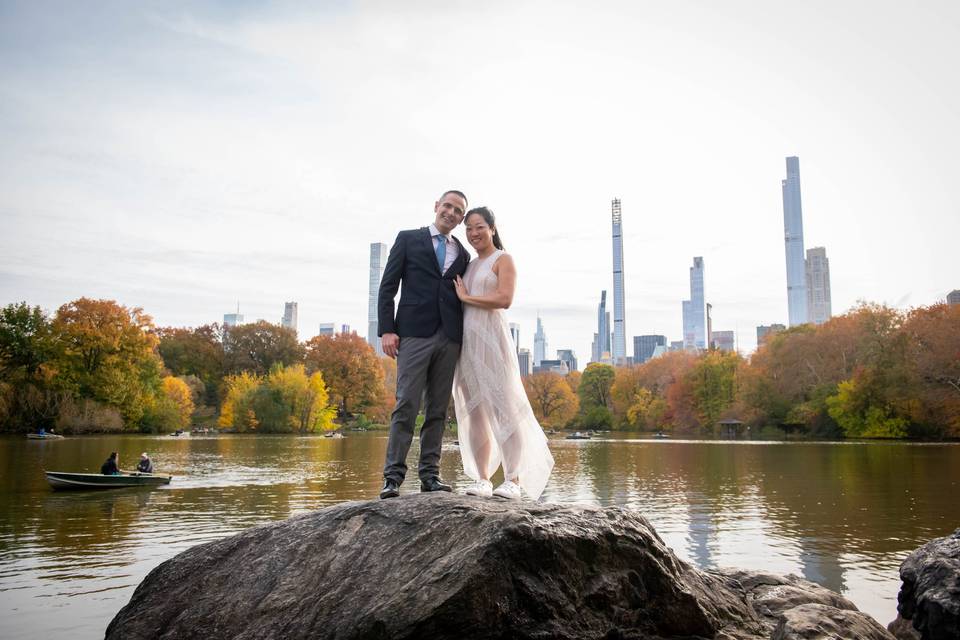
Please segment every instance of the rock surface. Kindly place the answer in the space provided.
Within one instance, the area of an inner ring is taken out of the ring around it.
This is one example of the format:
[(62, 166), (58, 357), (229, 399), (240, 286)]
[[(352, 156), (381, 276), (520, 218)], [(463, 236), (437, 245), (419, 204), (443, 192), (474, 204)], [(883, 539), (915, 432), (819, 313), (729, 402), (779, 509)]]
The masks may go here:
[(408, 638), (693, 639), (742, 640), (812, 638), (890, 639), (894, 637), (841, 596), (799, 578), (741, 571), (702, 572), (677, 559), (641, 514), (623, 509), (520, 503), (445, 494), (419, 494), (383, 501), (345, 503), (276, 523), (258, 526), (223, 540), (196, 546), (163, 563), (148, 575), (107, 628), (107, 639), (170, 638), (280, 638), (401, 639)]
[(902, 584), (898, 597), (898, 618), (888, 626), (891, 631), (896, 632), (896, 637), (905, 640), (912, 638), (906, 631), (907, 621), (912, 622), (912, 626), (922, 640), (951, 640), (960, 639), (960, 528), (954, 534), (933, 540), (911, 553), (901, 565), (900, 572)]

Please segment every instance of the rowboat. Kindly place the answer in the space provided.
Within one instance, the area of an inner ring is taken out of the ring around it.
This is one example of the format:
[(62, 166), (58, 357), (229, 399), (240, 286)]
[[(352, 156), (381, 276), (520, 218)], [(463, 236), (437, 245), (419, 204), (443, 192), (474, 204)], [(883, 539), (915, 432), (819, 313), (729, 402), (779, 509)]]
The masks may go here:
[(172, 476), (168, 476), (133, 472), (126, 472), (116, 475), (108, 475), (89, 473), (73, 473), (50, 471), (44, 471), (48, 482), (54, 490), (80, 490), (165, 485), (171, 482)]
[(591, 435), (588, 433), (582, 433), (578, 431), (572, 434), (566, 436), (566, 439), (577, 440), (586, 440), (591, 439)]
[(43, 433), (45, 434), (35, 433), (29, 433), (25, 435), (29, 439), (36, 439), (40, 440), (53, 439), (63, 439), (64, 436), (57, 434)]

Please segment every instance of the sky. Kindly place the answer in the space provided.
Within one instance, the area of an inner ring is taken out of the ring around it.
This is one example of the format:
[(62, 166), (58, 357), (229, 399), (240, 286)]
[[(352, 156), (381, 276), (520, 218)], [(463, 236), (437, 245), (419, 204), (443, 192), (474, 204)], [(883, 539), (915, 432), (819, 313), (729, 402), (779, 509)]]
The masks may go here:
[(681, 301), (689, 297), (689, 269), (695, 255), (704, 257), (706, 300), (712, 304), (714, 330), (735, 330), (743, 353), (755, 349), (755, 326), (788, 320), (781, 187), (787, 155), (800, 157), (805, 247), (825, 246), (830, 263), (833, 313), (841, 314), (863, 300), (905, 309), (935, 303), (960, 285), (957, 177), (960, 172), (960, 4), (954, 0), (911, 3), (881, 1), (582, 2), (550, 1), (325, 2), (0, 2), (0, 305), (24, 301), (51, 311), (83, 295), (143, 308), (159, 326), (194, 326), (219, 321), (238, 306), (247, 320), (280, 321), (285, 301), (298, 301), (300, 338), (313, 337), (323, 321), (349, 325), (366, 335), (369, 244), (392, 243), (398, 231), (432, 223), (433, 204), (445, 189), (465, 190), (471, 205), (493, 208), (505, 247), (518, 265), (518, 288), (507, 317), (521, 326), (520, 346), (532, 349), (537, 313), (543, 318), (550, 354), (567, 347), (588, 362), (601, 289), (612, 295), (611, 198), (622, 199), (628, 356), (634, 335), (655, 334), (682, 339)]

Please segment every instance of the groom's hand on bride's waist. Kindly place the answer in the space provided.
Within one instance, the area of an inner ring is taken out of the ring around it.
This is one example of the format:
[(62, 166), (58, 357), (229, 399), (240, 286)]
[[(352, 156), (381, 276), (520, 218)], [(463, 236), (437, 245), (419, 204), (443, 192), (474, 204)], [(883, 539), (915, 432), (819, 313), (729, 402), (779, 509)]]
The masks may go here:
[(397, 356), (399, 345), (399, 336), (394, 333), (384, 333), (381, 338), (382, 351), (388, 356), (395, 359)]

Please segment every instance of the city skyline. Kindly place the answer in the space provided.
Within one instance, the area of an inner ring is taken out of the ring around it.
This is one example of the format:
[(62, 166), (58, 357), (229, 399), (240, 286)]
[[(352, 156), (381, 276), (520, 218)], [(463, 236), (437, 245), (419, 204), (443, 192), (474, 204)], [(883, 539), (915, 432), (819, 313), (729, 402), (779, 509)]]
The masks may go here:
[(951, 63), (960, 55), (960, 5), (933, 1), (920, 8), (890, 4), (811, 3), (761, 11), (755, 3), (640, 5), (616, 1), (588, 9), (564, 2), (390, 8), (378, 2), (317, 7), (201, 2), (184, 4), (8, 5), (0, 22), (0, 136), (0, 303), (27, 301), (51, 312), (77, 297), (106, 298), (147, 311), (159, 326), (195, 326), (221, 320), (241, 300), (244, 317), (275, 320), (285, 301), (297, 300), (301, 339), (310, 339), (321, 322), (347, 323), (367, 334), (368, 244), (394, 241), (397, 231), (431, 224), (435, 199), (447, 188), (462, 189), (473, 206), (488, 205), (496, 212), (500, 235), (518, 267), (517, 292), (506, 317), (522, 326), (521, 346), (531, 348), (538, 309), (554, 347), (570, 348), (586, 361), (596, 320), (597, 293), (611, 287), (610, 197), (624, 202), (625, 337), (658, 334), (677, 341), (691, 255), (710, 265), (708, 296), (715, 326), (736, 332), (743, 352), (754, 350), (756, 325), (788, 324), (781, 184), (786, 156), (803, 158), (803, 238), (829, 252), (833, 316), (864, 300), (904, 308), (936, 302), (960, 285), (952, 257), (960, 223), (952, 185), (960, 167), (960, 88)]

